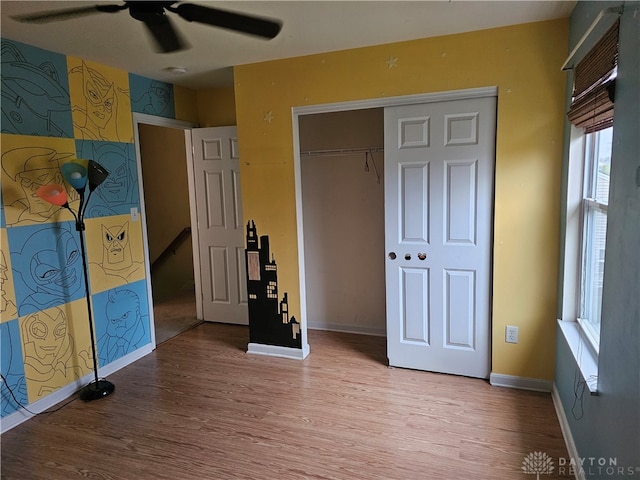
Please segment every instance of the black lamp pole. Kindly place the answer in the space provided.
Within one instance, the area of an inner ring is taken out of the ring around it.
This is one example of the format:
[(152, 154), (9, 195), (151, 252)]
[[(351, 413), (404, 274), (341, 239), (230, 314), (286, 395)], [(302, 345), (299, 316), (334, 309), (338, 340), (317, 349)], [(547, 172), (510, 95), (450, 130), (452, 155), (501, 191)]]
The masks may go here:
[(81, 188), (75, 188), (80, 197), (77, 216), (66, 202), (65, 206), (73, 215), (76, 221), (76, 230), (79, 232), (81, 253), (84, 273), (85, 294), (87, 305), (92, 352), (94, 376), (94, 381), (85, 386), (79, 391), (79, 395), (82, 400), (87, 401), (96, 400), (110, 395), (115, 389), (114, 384), (105, 379), (99, 379), (98, 374), (97, 352), (94, 334), (94, 326), (92, 314), (92, 309), (88, 276), (89, 272), (86, 258), (85, 237), (85, 211), (91, 195), (97, 186), (101, 184), (108, 175), (108, 172), (96, 162), (89, 160), (87, 171), (89, 189), (89, 193), (85, 201), (84, 193), (86, 189), (86, 184)]

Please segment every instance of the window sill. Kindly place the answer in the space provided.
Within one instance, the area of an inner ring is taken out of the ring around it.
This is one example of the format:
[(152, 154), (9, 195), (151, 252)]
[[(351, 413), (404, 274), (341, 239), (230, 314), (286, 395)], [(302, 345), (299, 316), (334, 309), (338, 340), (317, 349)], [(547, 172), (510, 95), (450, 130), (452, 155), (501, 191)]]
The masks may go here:
[(559, 327), (563, 334), (579, 368), (583, 379), (591, 395), (598, 395), (597, 385), (598, 381), (598, 360), (597, 356), (588, 345), (588, 339), (584, 337), (584, 334), (577, 323), (578, 322), (558, 320)]

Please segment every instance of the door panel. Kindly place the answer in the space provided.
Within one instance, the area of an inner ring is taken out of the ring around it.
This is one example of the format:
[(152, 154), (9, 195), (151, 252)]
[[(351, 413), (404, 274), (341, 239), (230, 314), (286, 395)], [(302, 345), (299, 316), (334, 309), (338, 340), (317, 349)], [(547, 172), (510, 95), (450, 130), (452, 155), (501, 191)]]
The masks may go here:
[(495, 97), (488, 97), (385, 108), (385, 221), (388, 355), (389, 365), (487, 378), (490, 372), (490, 303), (492, 219), (495, 124)]
[(248, 324), (248, 310), (246, 286), (246, 275), (244, 255), (244, 234), (240, 195), (239, 162), (236, 127), (217, 127), (192, 130), (192, 143), (194, 151), (194, 181), (196, 200), (196, 214), (198, 221), (198, 244), (200, 253), (201, 281), (204, 320), (227, 323)]

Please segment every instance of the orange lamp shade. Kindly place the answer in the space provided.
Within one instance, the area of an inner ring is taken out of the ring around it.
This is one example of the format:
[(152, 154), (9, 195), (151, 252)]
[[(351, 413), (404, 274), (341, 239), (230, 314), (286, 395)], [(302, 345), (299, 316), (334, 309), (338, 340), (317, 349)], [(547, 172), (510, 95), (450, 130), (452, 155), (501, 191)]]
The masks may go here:
[(60, 206), (64, 206), (67, 202), (67, 194), (65, 189), (62, 185), (56, 184), (50, 184), (39, 187), (36, 191), (36, 195), (46, 201), (52, 204)]

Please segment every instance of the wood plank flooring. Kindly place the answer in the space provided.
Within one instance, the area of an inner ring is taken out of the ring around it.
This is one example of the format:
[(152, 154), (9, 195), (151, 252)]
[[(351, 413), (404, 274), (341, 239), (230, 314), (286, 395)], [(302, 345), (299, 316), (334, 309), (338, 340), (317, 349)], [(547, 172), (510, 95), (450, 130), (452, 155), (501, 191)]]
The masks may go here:
[[(91, 403), (74, 401), (56, 413), (41, 415), (1, 435), (1, 479), (175, 479), (368, 479), (535, 479), (522, 471), (522, 460), (531, 452), (546, 452), (557, 466), (558, 457), (568, 458), (550, 395), (495, 387), (482, 380), (386, 367), (385, 338), (316, 331), (309, 331), (311, 355), (303, 361), (247, 355), (248, 327), (204, 323), (162, 344), (156, 351), (108, 378), (117, 385), (114, 395)], [(554, 474), (541, 476), (546, 479), (573, 478), (554, 469)]]

